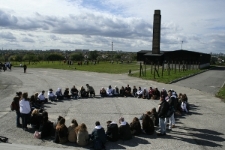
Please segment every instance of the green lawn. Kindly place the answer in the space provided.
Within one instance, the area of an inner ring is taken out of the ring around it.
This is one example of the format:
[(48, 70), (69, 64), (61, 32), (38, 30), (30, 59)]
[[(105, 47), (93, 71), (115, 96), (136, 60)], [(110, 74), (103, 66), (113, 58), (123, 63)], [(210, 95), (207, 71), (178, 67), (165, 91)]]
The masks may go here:
[[(155, 76), (155, 80), (154, 77), (154, 72), (153, 70), (151, 75), (151, 72), (150, 67), (148, 67), (146, 71), (146, 76), (141, 76), (140, 78), (148, 80), (153, 80), (159, 82), (168, 83), (176, 79), (177, 79), (190, 75), (201, 72), (202, 71), (204, 70), (195, 69), (197, 70), (192, 70), (182, 71), (176, 70), (176, 72), (175, 74), (175, 70), (171, 70), (170, 73), (170, 75), (168, 75), (168, 71), (164, 71), (162, 77), (162, 70), (163, 69), (159, 68), (159, 78), (156, 73)], [(137, 73), (133, 73), (129, 76), (139, 77), (139, 72), (135, 72)]]
[(216, 95), (218, 97), (222, 99), (222, 101), (224, 101), (225, 103), (225, 87), (224, 85)]
[[(61, 61), (53, 61), (46, 62), (48, 61), (43, 61), (35, 64), (32, 62), (29, 64), (27, 61), (26, 63), (28, 68), (51, 68), (56, 69), (73, 70), (88, 71), (93, 72), (106, 73), (119, 74), (124, 73), (128, 73), (129, 70), (136, 70), (140, 69), (138, 68), (139, 66), (136, 61), (132, 63), (126, 63), (120, 64), (116, 62), (115, 62), (112, 64), (107, 61), (100, 61), (99, 64), (94, 65), (94, 64), (89, 63), (89, 65), (77, 65), (77, 63), (76, 61), (73, 65), (69, 65), (65, 64)], [(19, 66), (20, 63), (16, 62), (12, 62), (13, 65), (15, 66)]]

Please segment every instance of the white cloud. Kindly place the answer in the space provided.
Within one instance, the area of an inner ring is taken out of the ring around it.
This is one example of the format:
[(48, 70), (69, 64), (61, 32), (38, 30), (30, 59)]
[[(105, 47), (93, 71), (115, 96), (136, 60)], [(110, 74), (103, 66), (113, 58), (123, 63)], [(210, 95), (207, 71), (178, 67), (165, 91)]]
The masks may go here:
[[(112, 41), (114, 42), (115, 48), (119, 50), (136, 51), (143, 49), (151, 49), (153, 15), (155, 9), (160, 9), (162, 17), (161, 46), (162, 50), (171, 50), (180, 49), (180, 43), (184, 40), (183, 49), (206, 52), (224, 51), (224, 44), (223, 40), (225, 32), (225, 24), (223, 15), (225, 11), (223, 7), (225, 3), (223, 0), (218, 0), (214, 1), (208, 0), (202, 0), (198, 1), (192, 0), (187, 1), (181, 0), (175, 0), (171, 1), (165, 0), (156, 1), (142, 0), (103, 0), (99, 1), (95, 0), (90, 1), (82, 0), (41, 0), (37, 1), (23, 0), (17, 1), (13, 0), (1, 1), (0, 12), (0, 26), (2, 34), (0, 36), (4, 40), (0, 42), (6, 48), (17, 49), (17, 46), (29, 49), (45, 49), (49, 48), (72, 49), (82, 48), (89, 49), (110, 50)], [(14, 44), (8, 44), (9, 41)]]

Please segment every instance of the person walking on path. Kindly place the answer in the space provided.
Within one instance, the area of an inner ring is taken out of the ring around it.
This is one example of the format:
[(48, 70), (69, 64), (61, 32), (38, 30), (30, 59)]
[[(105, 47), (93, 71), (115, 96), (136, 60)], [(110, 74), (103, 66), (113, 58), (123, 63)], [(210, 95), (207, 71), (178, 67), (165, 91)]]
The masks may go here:
[(24, 73), (26, 73), (27, 65), (25, 64), (23, 65), (24, 71)]

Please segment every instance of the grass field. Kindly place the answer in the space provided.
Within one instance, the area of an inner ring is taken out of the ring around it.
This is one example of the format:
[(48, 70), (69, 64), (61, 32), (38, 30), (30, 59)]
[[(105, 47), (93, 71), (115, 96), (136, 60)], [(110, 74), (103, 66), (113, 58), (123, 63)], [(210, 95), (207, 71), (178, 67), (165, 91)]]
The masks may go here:
[[(88, 71), (92, 72), (107, 73), (117, 74), (126, 73), (130, 70), (134, 71), (140, 69), (138, 68), (139, 66), (136, 61), (132, 63), (126, 63), (120, 64), (115, 62), (112, 64), (109, 62), (104, 61), (100, 61), (99, 64), (94, 65), (94, 64), (89, 63), (89, 65), (77, 65), (77, 63), (75, 63), (72, 65), (67, 65), (67, 64), (62, 62), (62, 61), (53, 61), (46, 62), (48, 61), (41, 61), (43, 62), (35, 63), (35, 65), (32, 61), (29, 65), (27, 61), (26, 63), (28, 68), (51, 68), (56, 69), (73, 70)], [(12, 62), (13, 65), (15, 66), (19, 66), (20, 63), (16, 62)]]
[[(171, 70), (170, 73), (170, 75), (168, 75), (168, 71), (164, 71), (162, 77), (162, 70), (160, 67), (159, 72), (159, 78), (156, 73), (155, 76), (155, 80), (154, 78), (154, 74), (153, 70), (151, 75), (151, 72), (150, 67), (147, 67), (146, 74), (146, 76), (141, 76), (140, 78), (148, 80), (153, 80), (159, 82), (168, 83), (176, 79), (177, 79), (187, 76), (203, 71), (204, 70), (195, 69), (197, 70), (192, 70), (182, 71), (176, 70), (176, 72), (175, 74), (175, 70)], [(129, 76), (139, 77), (139, 72), (137, 72), (132, 74)]]
[(216, 95), (217, 97), (221, 98), (224, 103), (225, 101), (225, 87), (224, 85)]

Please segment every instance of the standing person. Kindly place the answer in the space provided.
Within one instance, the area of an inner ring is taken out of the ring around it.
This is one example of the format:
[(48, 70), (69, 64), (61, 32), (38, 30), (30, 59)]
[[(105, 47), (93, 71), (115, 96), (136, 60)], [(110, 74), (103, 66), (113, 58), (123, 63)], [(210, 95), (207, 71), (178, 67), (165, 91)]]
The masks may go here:
[(25, 64), (23, 65), (24, 71), (24, 73), (26, 73), (27, 67), (27, 65)]
[(107, 129), (106, 133), (107, 139), (108, 140), (112, 142), (116, 142), (119, 138), (118, 130), (118, 126), (116, 122), (112, 121), (107, 121)]
[(86, 125), (83, 123), (82, 124), (78, 126), (75, 130), (77, 137), (77, 144), (80, 146), (86, 146), (88, 144), (89, 140), (89, 136)]
[(94, 149), (101, 149), (105, 148), (106, 138), (106, 136), (104, 128), (101, 126), (99, 121), (96, 121), (95, 125), (96, 125), (93, 131), (92, 130), (91, 138), (93, 141), (93, 145)]
[(27, 131), (28, 130), (27, 126), (30, 116), (31, 108), (30, 103), (28, 99), (28, 94), (26, 91), (24, 94), (23, 92), (21, 99), (19, 103), (20, 105), (20, 113), (22, 118), (22, 122), (23, 130)]
[(169, 105), (168, 103), (163, 96), (160, 97), (160, 101), (161, 103), (159, 105), (158, 115), (159, 117), (160, 131), (161, 132), (156, 134), (159, 136), (167, 135), (166, 134), (166, 126), (165, 122), (166, 123), (165, 121), (166, 115), (169, 109)]
[[(168, 93), (169, 99), (167, 101), (169, 104), (170, 109), (174, 111), (177, 104), (176, 100), (177, 100), (174, 92), (170, 92)], [(167, 123), (169, 119), (169, 131), (173, 130), (170, 128), (174, 128), (175, 126), (175, 122), (174, 113), (173, 111), (170, 117), (166, 119), (166, 121)]]
[(16, 92), (16, 95), (13, 99), (13, 110), (17, 111), (16, 112), (16, 125), (17, 127), (21, 127), (23, 125), (21, 124), (20, 123), (20, 117), (21, 119), (20, 111), (20, 107), (19, 102), (21, 98), (22, 94), (22, 92)]

